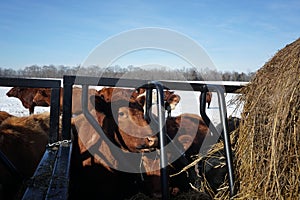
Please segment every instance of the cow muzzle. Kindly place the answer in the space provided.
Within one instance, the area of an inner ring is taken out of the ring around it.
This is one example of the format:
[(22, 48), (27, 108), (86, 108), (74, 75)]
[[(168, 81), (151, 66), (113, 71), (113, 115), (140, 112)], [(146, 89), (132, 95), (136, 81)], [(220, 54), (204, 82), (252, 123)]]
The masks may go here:
[(151, 137), (146, 137), (145, 140), (145, 144), (141, 145), (137, 147), (136, 148), (141, 151), (144, 152), (151, 152), (156, 150), (158, 146), (158, 140), (157, 136), (149, 136)]

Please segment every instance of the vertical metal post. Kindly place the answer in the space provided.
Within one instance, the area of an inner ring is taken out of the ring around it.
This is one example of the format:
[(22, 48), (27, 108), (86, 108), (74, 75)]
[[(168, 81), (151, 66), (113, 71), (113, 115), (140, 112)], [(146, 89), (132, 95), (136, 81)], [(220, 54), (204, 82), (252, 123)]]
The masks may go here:
[(71, 126), (72, 108), (72, 94), (73, 84), (71, 84), (65, 81), (65, 79), (64, 78), (64, 82), (63, 101), (63, 110), (62, 127), (63, 127), (62, 132), (62, 138), (67, 140), (71, 139)]
[(229, 179), (229, 183), (230, 195), (232, 197), (235, 195), (234, 178), (233, 161), (232, 156), (232, 152), (230, 138), (228, 131), (227, 112), (226, 106), (224, 92), (225, 94), (224, 88), (220, 87), (215, 87), (217, 93), (220, 106), (220, 113), (222, 126), (224, 131), (223, 130), (224, 136), (223, 134), (224, 140), (224, 148), (226, 156), (226, 162), (228, 170)]
[(51, 92), (51, 96), (50, 117), (50, 128), (49, 133), (50, 131), (49, 138), (49, 143), (52, 143), (57, 141), (58, 139), (59, 141), (59, 122), (60, 104), (60, 88), (52, 88)]
[(151, 122), (150, 113), (151, 115), (152, 99), (152, 88), (147, 88), (146, 91), (146, 103), (145, 101), (146, 108), (144, 117), (147, 122), (149, 123)]
[(168, 179), (168, 174), (167, 169), (168, 163), (167, 159), (167, 155), (165, 151), (166, 139), (166, 127), (164, 126), (165, 122), (165, 118), (164, 101), (163, 87), (161, 83), (153, 81), (152, 84), (154, 84), (157, 92), (158, 112), (159, 133), (160, 145), (160, 162), (161, 170), (160, 168), (161, 177), (162, 197), (163, 200), (165, 200), (169, 199)]

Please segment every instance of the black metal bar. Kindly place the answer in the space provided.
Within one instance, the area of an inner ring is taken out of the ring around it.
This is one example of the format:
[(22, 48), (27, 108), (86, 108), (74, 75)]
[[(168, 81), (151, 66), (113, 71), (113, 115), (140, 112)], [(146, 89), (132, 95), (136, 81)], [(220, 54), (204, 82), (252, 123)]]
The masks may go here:
[(151, 88), (147, 88), (146, 91), (146, 100), (145, 105), (146, 103), (146, 108), (144, 117), (147, 122), (149, 123), (151, 122), (150, 113), (151, 115), (152, 99), (152, 90)]
[(0, 80), (0, 85), (2, 86), (13, 87), (17, 86), (22, 87), (32, 87), (49, 88), (56, 88), (60, 87), (60, 85), (61, 81), (59, 80), (38, 79), (30, 78), (13, 78), (1, 77)]
[(46, 197), (45, 199), (50, 200), (56, 200), (60, 199), (63, 200), (67, 200), (68, 198), (69, 178), (70, 169), (70, 165), (72, 150), (72, 143), (62, 143), (59, 148), (57, 158), (55, 163), (53, 172), (49, 188), (47, 192)]
[(63, 91), (63, 108), (62, 127), (62, 138), (68, 140), (71, 138), (71, 126), (72, 108), (72, 94), (73, 84), (73, 80), (67, 76), (64, 76), (63, 83), (64, 86)]
[(165, 200), (169, 199), (168, 175), (167, 167), (168, 165), (167, 155), (165, 150), (166, 140), (166, 133), (165, 120), (164, 99), (163, 86), (160, 82), (152, 81), (151, 84), (154, 84), (155, 87), (157, 92), (158, 113), (159, 132), (160, 156), (160, 167), (161, 179), (162, 195), (162, 199)]
[(60, 113), (60, 88), (52, 88), (51, 94), (51, 98), (50, 115), (50, 122), (49, 139), (49, 143), (54, 143), (54, 142), (59, 140), (59, 117), (58, 117)]
[[(214, 125), (211, 121), (209, 117), (207, 116), (206, 111), (206, 95), (208, 91), (207, 85), (205, 85), (201, 87), (203, 87), (203, 91), (200, 94), (200, 99), (199, 97), (200, 103), (200, 114), (205, 123), (209, 128), (211, 132), (213, 137), (212, 138), (210, 141), (209, 145), (211, 145), (215, 143), (220, 136), (220, 134)], [(204, 150), (206, 150), (205, 148)]]
[(208, 91), (207, 87), (208, 86), (204, 85), (201, 93), (200, 94), (200, 114), (206, 124), (210, 129), (212, 133), (216, 136), (218, 136), (219, 135), (217, 130), (209, 118), (206, 113), (206, 95)]
[[(77, 76), (64, 76), (64, 80), (66, 78), (69, 82), (73, 82), (73, 84), (77, 84), (79, 85), (83, 84), (92, 85), (111, 86), (111, 87), (115, 86), (122, 87), (136, 88), (138, 86), (145, 86), (150, 82), (152, 81), (148, 80), (130, 79), (109, 78), (103, 77), (99, 78), (99, 77)], [(193, 82), (185, 81), (159, 81), (163, 86), (164, 88), (177, 90), (192, 91), (202, 91), (202, 86), (207, 85), (213, 85), (203, 82), (199, 82), (191, 81)], [(242, 85), (227, 85), (223, 83), (225, 82), (220, 82), (220, 84), (212, 84), (214, 85), (218, 85), (224, 87), (226, 92), (229, 93), (235, 93), (239, 91), (236, 91), (244, 86)]]
[(226, 156), (226, 162), (228, 171), (230, 195), (232, 198), (235, 194), (234, 179), (234, 172), (232, 154), (232, 150), (231, 146), (230, 137), (228, 130), (227, 113), (225, 99), (224, 95), (225, 91), (222, 87), (218, 86), (216, 86), (214, 87), (217, 92), (219, 102), (220, 106), (220, 114), (221, 122), (223, 127), (224, 147), (225, 152)]
[(74, 82), (75, 86), (76, 84), (83, 85), (81, 84), (92, 85), (111, 86), (117, 86), (124, 87), (135, 88), (138, 86), (147, 84), (147, 80), (129, 79), (110, 78), (100, 77), (102, 78), (96, 77), (77, 76), (74, 78)]

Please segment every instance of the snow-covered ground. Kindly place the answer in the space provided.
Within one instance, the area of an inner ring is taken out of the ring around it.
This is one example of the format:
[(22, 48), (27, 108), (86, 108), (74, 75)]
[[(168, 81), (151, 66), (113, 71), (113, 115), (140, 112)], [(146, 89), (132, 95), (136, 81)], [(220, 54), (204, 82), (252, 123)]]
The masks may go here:
[[(180, 95), (181, 99), (180, 103), (179, 103), (174, 111), (173, 110), (171, 115), (176, 116), (182, 113), (187, 113), (200, 114), (199, 109), (199, 98), (200, 92), (180, 91), (175, 91), (176, 94)], [(23, 107), (21, 101), (17, 98), (11, 97), (7, 97), (6, 94), (12, 87), (0, 87), (0, 111), (5, 111), (13, 115), (18, 116), (25, 116), (29, 115), (29, 111)], [(217, 94), (213, 92), (212, 101), (209, 109), (207, 109), (207, 114), (210, 118), (214, 124), (220, 123), (219, 105), (217, 95)], [(233, 115), (232, 116), (240, 117), (241, 110), (235, 111), (236, 105), (230, 104), (230, 100), (236, 97), (236, 94), (227, 93), (229, 94), (225, 94), (225, 99), (227, 106), (227, 116)], [(35, 113), (39, 113), (49, 111), (49, 107), (35, 107)]]

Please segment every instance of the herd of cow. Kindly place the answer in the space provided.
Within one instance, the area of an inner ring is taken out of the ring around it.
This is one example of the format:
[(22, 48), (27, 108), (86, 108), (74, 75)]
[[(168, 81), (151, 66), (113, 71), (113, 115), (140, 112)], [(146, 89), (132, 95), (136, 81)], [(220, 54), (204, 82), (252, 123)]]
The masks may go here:
[[(104, 132), (105, 136), (99, 134), (86, 119), (81, 110), (81, 88), (73, 88), (72, 109), (73, 116), (71, 120), (73, 127), (73, 147), (70, 174), (70, 199), (96, 199), (100, 197), (107, 199), (126, 199), (140, 192), (154, 198), (159, 198), (161, 194), (160, 175), (159, 165), (160, 161), (157, 131), (144, 116), (145, 96), (145, 89), (127, 89), (106, 87), (99, 90), (89, 89), (89, 100), (88, 108)], [(50, 113), (34, 114), (34, 106), (50, 106), (51, 89), (43, 88), (25, 88), (15, 87), (8, 92), (7, 96), (20, 98), (24, 107), (28, 108), (31, 115), (27, 117), (17, 117), (0, 110), (0, 149), (14, 165), (22, 176), (22, 180), (16, 179), (0, 162), (0, 199), (12, 199), (19, 195), (20, 185), (31, 177), (42, 156), (48, 142), (49, 123)], [(194, 161), (194, 156), (198, 154), (204, 140), (214, 137), (200, 116), (193, 114), (183, 114), (174, 117), (169, 114), (180, 101), (180, 97), (172, 91), (165, 90), (164, 94), (165, 108), (168, 113), (165, 125), (169, 145), (171, 142), (174, 150), (167, 152), (168, 160), (172, 160), (172, 156), (177, 158), (168, 165), (169, 174), (175, 174)], [(208, 162), (220, 167), (215, 167), (201, 163), (178, 174), (169, 178), (170, 195), (175, 196), (185, 192), (190, 191), (199, 186), (199, 181), (206, 179), (215, 193), (218, 188), (225, 180), (227, 170), (225, 165), (220, 165), (221, 160), (217, 158)], [(141, 173), (130, 173), (119, 170), (123, 167), (138, 167)], [(132, 153), (140, 156), (140, 160), (132, 161), (126, 156)], [(211, 100), (212, 94), (208, 93), (207, 98), (208, 108)], [(237, 120), (229, 127), (233, 129), (239, 124)], [(61, 89), (60, 105), (62, 106), (63, 89)], [(156, 117), (154, 113), (152, 124)], [(217, 153), (223, 155), (222, 150)], [(208, 194), (207, 199), (212, 198)]]

